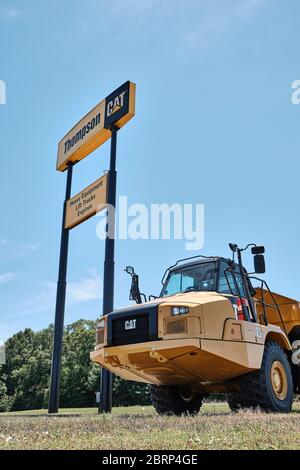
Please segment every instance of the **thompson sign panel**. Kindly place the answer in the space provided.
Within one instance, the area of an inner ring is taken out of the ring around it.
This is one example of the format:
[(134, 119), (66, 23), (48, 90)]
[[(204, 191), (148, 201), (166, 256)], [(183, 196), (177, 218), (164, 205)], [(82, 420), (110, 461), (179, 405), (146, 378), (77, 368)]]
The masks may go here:
[(69, 230), (94, 215), (101, 210), (104, 209), (107, 203), (108, 175), (106, 174), (66, 202), (66, 213), (65, 228)]
[(113, 126), (120, 128), (126, 124), (135, 114), (135, 84), (129, 81), (125, 83), (97, 105), (79, 122), (65, 136), (59, 143), (58, 147), (57, 166), (57, 171), (65, 171), (69, 162), (76, 162), (84, 158), (110, 138), (111, 134), (110, 127)]

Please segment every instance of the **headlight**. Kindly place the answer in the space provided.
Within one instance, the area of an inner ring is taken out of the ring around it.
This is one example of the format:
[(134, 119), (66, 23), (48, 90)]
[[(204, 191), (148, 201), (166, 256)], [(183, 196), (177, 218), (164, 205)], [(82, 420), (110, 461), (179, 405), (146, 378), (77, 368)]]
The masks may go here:
[(179, 307), (171, 307), (171, 315), (174, 316), (185, 314), (189, 313), (189, 309), (190, 308), (181, 306)]
[(96, 337), (96, 345), (103, 344), (104, 342), (104, 331), (105, 323), (104, 318), (102, 318), (97, 322)]

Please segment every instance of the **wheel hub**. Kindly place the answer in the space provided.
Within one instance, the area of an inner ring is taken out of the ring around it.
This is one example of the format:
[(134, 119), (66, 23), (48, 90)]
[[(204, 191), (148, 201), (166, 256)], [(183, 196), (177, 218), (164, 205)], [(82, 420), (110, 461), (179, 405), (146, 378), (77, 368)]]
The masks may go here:
[(271, 379), (272, 387), (276, 397), (280, 400), (284, 400), (286, 398), (288, 390), (288, 385), (286, 372), (283, 366), (280, 361), (276, 361), (272, 364), (271, 371)]
[(191, 402), (193, 399), (195, 394), (190, 390), (181, 388), (181, 389), (178, 390), (179, 394), (183, 400), (187, 403)]

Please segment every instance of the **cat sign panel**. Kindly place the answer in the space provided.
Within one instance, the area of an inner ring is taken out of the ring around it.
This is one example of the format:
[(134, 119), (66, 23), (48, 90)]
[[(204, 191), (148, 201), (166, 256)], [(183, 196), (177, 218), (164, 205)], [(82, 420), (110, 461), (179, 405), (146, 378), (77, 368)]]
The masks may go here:
[(59, 143), (56, 169), (63, 172), (67, 167), (68, 163), (72, 162), (74, 163), (86, 157), (111, 137), (111, 127), (114, 126), (121, 129), (135, 114), (135, 83), (128, 81), (121, 86), (98, 104), (82, 119), (71, 129)]

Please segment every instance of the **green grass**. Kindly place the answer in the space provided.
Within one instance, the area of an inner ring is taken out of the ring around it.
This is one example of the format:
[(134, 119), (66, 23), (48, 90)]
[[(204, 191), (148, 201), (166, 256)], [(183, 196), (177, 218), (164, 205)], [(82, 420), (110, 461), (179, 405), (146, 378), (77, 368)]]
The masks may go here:
[(202, 408), (200, 413), (195, 417), (166, 417), (157, 415), (151, 407), (126, 407), (114, 408), (111, 415), (98, 415), (96, 409), (62, 409), (58, 416), (45, 416), (46, 410), (14, 413), (4, 413), (0, 415), (0, 449), (161, 449), (165, 450), (184, 449), (188, 450), (203, 449), (300, 449), (300, 405), (295, 403), (292, 414), (265, 414), (260, 412), (244, 411), (234, 414), (230, 413), (226, 404), (217, 404), (206, 403)]
[[(129, 407), (114, 407), (112, 410), (112, 415), (134, 414), (144, 414), (147, 415), (156, 413), (152, 406), (131, 406)], [(91, 408), (59, 408), (59, 416), (66, 415), (87, 415), (85, 414), (99, 415), (96, 407)], [(14, 412), (0, 413), (0, 417), (17, 416), (21, 417), (25, 415), (34, 417), (37, 415), (48, 415), (48, 409), (39, 409), (37, 410), (16, 411)], [(221, 403), (216, 402), (212, 403), (205, 403), (200, 411), (207, 413), (229, 412), (229, 409), (226, 403)]]
[[(138, 414), (142, 413), (149, 414), (149, 410), (150, 411), (154, 412), (154, 408), (150, 406), (144, 406), (146, 407), (138, 406), (133, 406), (129, 407), (116, 407), (112, 409), (112, 414), (122, 414), (127, 413), (134, 414)], [(84, 415), (89, 414), (96, 415), (98, 414), (96, 406), (92, 408), (59, 408), (59, 415)], [(48, 415), (48, 409), (40, 409), (38, 410), (32, 410), (9, 412), (0, 414), (0, 419), (4, 416), (22, 416)]]

